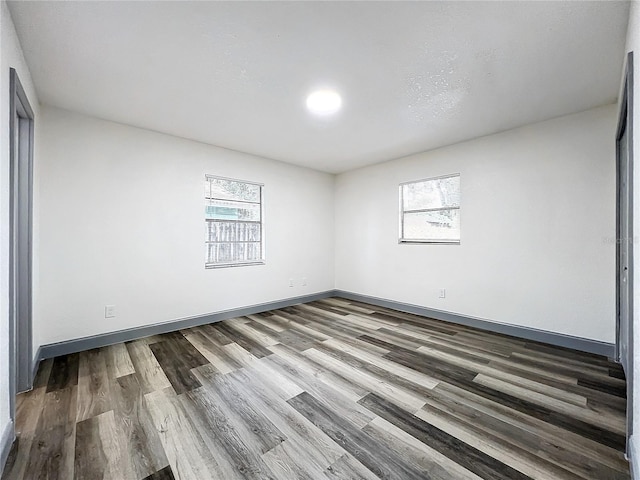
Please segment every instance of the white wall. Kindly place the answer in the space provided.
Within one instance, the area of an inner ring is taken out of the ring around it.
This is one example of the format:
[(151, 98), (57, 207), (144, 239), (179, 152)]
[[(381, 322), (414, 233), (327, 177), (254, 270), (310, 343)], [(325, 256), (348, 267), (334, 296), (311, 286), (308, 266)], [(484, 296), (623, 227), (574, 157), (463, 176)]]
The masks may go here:
[[(9, 153), (9, 70), (11, 66), (16, 69), (34, 112), (37, 123), (38, 115), (38, 101), (32, 82), (6, 3), (3, 0), (0, 4), (0, 439), (9, 424), (9, 357), (8, 353), (9, 307)], [(37, 257), (34, 257), (34, 269), (37, 269)], [(37, 150), (34, 160), (37, 169)], [(33, 189), (37, 189), (37, 178)]]
[[(333, 176), (245, 154), (43, 106), (41, 110), (41, 149), (47, 153), (41, 164), (40, 221), (40, 312), (36, 334), (36, 344), (44, 344), (309, 294), (333, 289)], [(264, 183), (266, 265), (216, 269), (204, 269), (204, 183), (205, 173)], [(115, 304), (117, 317), (104, 319), (104, 306)], [(289, 278), (294, 278), (297, 286), (289, 288)], [(301, 277), (307, 277), (307, 286), (301, 286)]]
[(640, 478), (640, 446), (638, 440), (640, 433), (640, 381), (640, 255), (639, 246), (635, 239), (639, 238), (640, 220), (640, 66), (640, 5), (639, 1), (632, 1), (630, 10), (625, 53), (630, 51), (634, 51), (634, 116), (633, 120), (634, 124), (633, 132), (634, 140), (633, 150), (634, 156), (634, 247), (634, 328), (634, 364), (633, 369), (634, 375), (633, 384), (634, 412), (633, 425), (634, 437), (631, 454), (632, 461), (635, 465), (635, 478)]
[[(494, 321), (614, 343), (615, 289), (615, 161), (614, 139), (616, 122), (616, 106), (606, 106), (571, 116), (567, 116), (342, 174), (336, 179), (336, 288), (348, 291)], [(451, 173), (461, 173), (461, 245), (398, 245), (398, 183)], [(446, 299), (438, 299), (439, 288), (446, 288)]]

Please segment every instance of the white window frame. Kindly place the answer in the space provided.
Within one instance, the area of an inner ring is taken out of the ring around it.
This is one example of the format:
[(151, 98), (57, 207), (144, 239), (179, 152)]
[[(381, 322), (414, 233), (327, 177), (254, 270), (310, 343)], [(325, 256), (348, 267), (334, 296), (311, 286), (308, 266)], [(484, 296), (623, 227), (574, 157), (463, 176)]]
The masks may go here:
[(440, 207), (430, 207), (426, 206), (425, 208), (404, 210), (403, 187), (407, 185), (456, 177), (460, 178), (460, 173), (451, 174), (417, 180), (410, 181), (399, 184), (399, 239), (398, 243), (403, 244), (447, 244), (456, 245), (460, 244), (460, 238), (454, 239), (416, 239), (404, 237), (404, 219), (405, 213), (413, 213), (437, 211), (442, 211), (461, 210), (461, 201), (458, 206)]
[[(260, 187), (260, 218), (259, 222), (248, 222), (244, 221), (244, 223), (259, 223), (260, 227), (260, 260), (224, 262), (218, 262), (216, 263), (208, 261), (208, 255), (205, 251), (205, 268), (209, 269), (233, 267), (256, 265), (265, 265), (265, 243), (264, 232), (265, 228), (264, 216), (265, 212), (264, 203), (264, 184), (245, 180), (220, 176), (217, 175), (205, 174), (205, 185), (213, 179), (218, 180), (224, 180), (256, 186)], [(216, 243), (208, 241), (208, 223), (217, 220), (207, 219), (205, 215), (205, 249), (209, 243)], [(207, 197), (205, 191), (205, 206), (212, 197)], [(243, 223), (243, 221), (236, 220), (237, 223)], [(256, 204), (259, 202), (246, 202)]]

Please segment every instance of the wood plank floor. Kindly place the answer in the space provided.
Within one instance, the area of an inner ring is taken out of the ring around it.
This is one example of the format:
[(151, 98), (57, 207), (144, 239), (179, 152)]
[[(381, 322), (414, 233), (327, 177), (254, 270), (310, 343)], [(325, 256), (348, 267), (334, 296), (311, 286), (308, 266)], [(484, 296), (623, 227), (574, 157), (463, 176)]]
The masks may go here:
[(16, 420), (18, 435), (1, 479), (112, 479), (116, 480), (205, 479), (351, 479), (521, 480), (629, 479), (629, 467), (622, 452), (625, 444), (625, 380), (619, 366), (597, 356), (459, 326), (339, 298), (332, 298), (42, 361), (33, 391), (18, 396)]

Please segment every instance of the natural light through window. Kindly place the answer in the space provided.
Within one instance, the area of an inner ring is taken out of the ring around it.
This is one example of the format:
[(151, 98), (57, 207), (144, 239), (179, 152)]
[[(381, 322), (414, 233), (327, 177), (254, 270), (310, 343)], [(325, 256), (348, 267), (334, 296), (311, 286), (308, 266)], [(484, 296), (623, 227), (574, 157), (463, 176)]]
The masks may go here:
[(206, 227), (205, 250), (205, 263), (207, 268), (258, 264), (264, 263), (263, 212), (263, 185), (244, 181), (229, 179), (207, 175), (205, 182), (205, 223)]
[(399, 188), (400, 202), (400, 243), (460, 243), (460, 174), (445, 176), (401, 184)]

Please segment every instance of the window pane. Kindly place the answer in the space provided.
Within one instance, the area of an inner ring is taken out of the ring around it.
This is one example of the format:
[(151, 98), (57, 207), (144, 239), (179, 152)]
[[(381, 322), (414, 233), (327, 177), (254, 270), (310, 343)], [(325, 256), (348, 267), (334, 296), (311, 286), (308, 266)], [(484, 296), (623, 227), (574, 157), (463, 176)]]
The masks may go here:
[(233, 255), (233, 243), (215, 243), (213, 244), (207, 244), (207, 263), (227, 263), (232, 261)]
[(429, 209), (433, 208), (452, 207), (456, 207), (460, 206), (460, 178), (457, 174), (456, 176), (428, 180), (402, 185), (403, 201), (403, 210)]
[(460, 209), (454, 209), (431, 212), (409, 213), (404, 213), (404, 235), (403, 240), (460, 240)]
[(210, 200), (205, 207), (205, 219), (232, 220), (260, 221), (261, 213), (261, 204), (244, 203), (224, 200)]
[(206, 190), (207, 198), (214, 198), (226, 200), (246, 201), (255, 202), (260, 202), (260, 192), (261, 186), (254, 184), (218, 178), (208, 178), (209, 188)]
[(255, 261), (261, 259), (261, 247), (260, 243), (251, 242), (253, 243), (235, 243), (235, 251), (236, 261)]
[(237, 180), (218, 178), (207, 175), (205, 181), (205, 259), (207, 267), (259, 262), (263, 262), (262, 213), (262, 186)]
[(249, 223), (225, 221), (208, 221), (207, 225), (205, 242), (228, 242), (237, 241), (250, 242), (248, 241), (259, 242), (261, 239), (261, 225), (258, 223)]
[(262, 252), (260, 242), (248, 242), (244, 243), (228, 242), (222, 243), (210, 243), (206, 245), (207, 249), (207, 254), (206, 263), (210, 264), (221, 263), (232, 263), (258, 261), (262, 260)]

